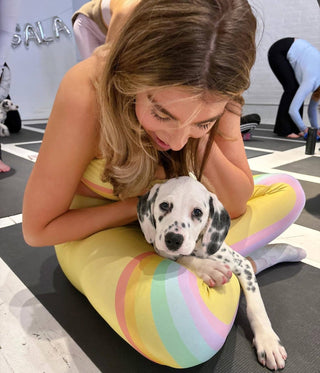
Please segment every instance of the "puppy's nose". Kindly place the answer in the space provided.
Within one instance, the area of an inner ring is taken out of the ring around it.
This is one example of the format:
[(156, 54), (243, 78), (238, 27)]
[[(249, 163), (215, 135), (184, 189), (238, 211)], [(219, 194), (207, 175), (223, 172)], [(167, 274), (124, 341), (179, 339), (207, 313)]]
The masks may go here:
[(182, 235), (180, 234), (176, 234), (172, 232), (170, 232), (165, 235), (165, 242), (168, 249), (172, 251), (176, 251), (180, 248), (182, 244), (184, 239)]

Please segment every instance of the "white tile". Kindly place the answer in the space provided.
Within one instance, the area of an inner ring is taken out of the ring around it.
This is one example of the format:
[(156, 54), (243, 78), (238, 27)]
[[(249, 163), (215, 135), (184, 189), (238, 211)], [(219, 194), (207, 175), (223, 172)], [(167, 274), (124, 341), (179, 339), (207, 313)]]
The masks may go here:
[(14, 144), (2, 144), (1, 147), (2, 150), (6, 152), (14, 155), (28, 160), (34, 162), (36, 161), (38, 153), (31, 150), (26, 149), (19, 146), (17, 146)]
[(0, 228), (4, 228), (12, 225), (15, 224), (12, 219), (9, 218), (11, 217), (4, 217), (6, 218), (1, 218), (0, 221)]
[(271, 243), (278, 243), (283, 242), (299, 247), (303, 248), (307, 253), (307, 257), (303, 262), (316, 267), (320, 269), (320, 232), (316, 230), (310, 229), (297, 224), (293, 224), (283, 233), (276, 239)]
[[(274, 151), (273, 153), (259, 156), (248, 159), (249, 165), (251, 170), (257, 171), (263, 173), (284, 173), (292, 176), (299, 180), (307, 181), (315, 183), (320, 184), (320, 177), (302, 174), (294, 172), (278, 170), (277, 168), (290, 163), (306, 159), (312, 157), (305, 154), (305, 146), (301, 146), (296, 148), (284, 151)], [(251, 150), (262, 150), (260, 149), (256, 149), (253, 147), (248, 147), (244, 147)], [(317, 149), (316, 154), (320, 153)]]
[(50, 373), (76, 372), (97, 373), (100, 371), (61, 326), (33, 295), (2, 260), (0, 259), (0, 347), (0, 372), (29, 373), (45, 372)]
[(14, 215), (10, 216), (10, 219), (16, 224), (22, 223), (22, 214), (16, 214), (18, 215)]

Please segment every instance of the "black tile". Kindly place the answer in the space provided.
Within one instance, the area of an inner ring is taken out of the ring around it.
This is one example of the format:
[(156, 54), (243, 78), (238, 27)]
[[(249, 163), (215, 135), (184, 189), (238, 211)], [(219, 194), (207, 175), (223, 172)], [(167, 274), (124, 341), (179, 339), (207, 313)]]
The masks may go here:
[(0, 173), (1, 202), (0, 207), (0, 218), (18, 214), (21, 214), (22, 210), (22, 205), (24, 190), (31, 171), (33, 167), (33, 162), (26, 160), (6, 152), (2, 151), (2, 157), (4, 162), (9, 165), (13, 169), (8, 173)]
[[(268, 152), (264, 152), (256, 150), (249, 149), (245, 149), (247, 158), (248, 159), (261, 156), (264, 155), (271, 154)], [(245, 146), (247, 145), (246, 143)]]
[[(312, 176), (320, 177), (320, 157), (316, 156), (312, 156), (305, 159), (290, 163), (277, 167), (277, 169), (285, 171), (293, 172)], [(320, 185), (319, 188), (320, 190)]]
[(42, 143), (33, 143), (35, 144), (29, 143), (31, 144), (27, 144), (17, 145), (17, 146), (22, 148), (24, 149), (31, 150), (35, 152), (39, 152), (39, 151), (41, 144)]
[(297, 220), (296, 224), (309, 228), (319, 231), (320, 225), (320, 185), (318, 184), (300, 180), (301, 184), (306, 196), (306, 203), (304, 208), (301, 214)]
[(6, 144), (26, 142), (35, 141), (41, 141), (43, 137), (43, 134), (22, 128), (18, 133), (14, 133), (12, 134), (8, 137), (2, 137), (1, 139), (1, 143)]
[(24, 127), (28, 127), (33, 128), (41, 129), (45, 130), (47, 123), (45, 122), (43, 123), (28, 124), (24, 124)]
[(285, 139), (279, 138), (277, 137), (273, 139), (271, 138), (266, 139), (264, 138), (259, 138), (259, 135), (254, 132), (251, 140), (245, 142), (245, 146), (256, 147), (256, 148), (265, 149), (276, 151), (285, 151), (291, 149), (297, 148), (302, 146), (305, 144), (301, 141), (289, 141)]

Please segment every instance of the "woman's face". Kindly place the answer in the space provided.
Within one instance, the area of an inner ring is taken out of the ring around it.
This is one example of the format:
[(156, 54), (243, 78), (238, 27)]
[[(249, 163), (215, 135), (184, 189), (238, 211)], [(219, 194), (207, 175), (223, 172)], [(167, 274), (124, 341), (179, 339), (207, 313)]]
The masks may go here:
[(175, 87), (158, 90), (152, 90), (137, 94), (136, 99), (136, 115), (138, 120), (144, 129), (151, 138), (155, 146), (158, 150), (165, 151), (169, 150), (178, 151), (182, 149), (190, 138), (199, 138), (208, 133), (223, 113), (227, 102), (216, 95), (208, 94), (205, 101), (199, 98), (195, 98), (186, 88)]

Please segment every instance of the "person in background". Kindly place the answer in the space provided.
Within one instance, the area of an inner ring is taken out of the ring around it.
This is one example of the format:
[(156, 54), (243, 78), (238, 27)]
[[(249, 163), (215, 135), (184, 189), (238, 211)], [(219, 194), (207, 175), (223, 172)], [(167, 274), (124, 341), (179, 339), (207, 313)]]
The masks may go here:
[(253, 132), (258, 125), (260, 124), (261, 120), (261, 119), (260, 115), (256, 113), (251, 113), (253, 114), (249, 114), (241, 116), (240, 123), (240, 128), (242, 136), (242, 137), (244, 141), (251, 140)]
[[(12, 0), (8, 1), (0, 1), (0, 102), (7, 98), (11, 99), (9, 95), (11, 80), (11, 71), (6, 63), (10, 51), (12, 36), (14, 32), (18, 15), (20, 0)], [(10, 132), (18, 132), (21, 127), (21, 119), (19, 113), (16, 111), (7, 112), (7, 117), (4, 124), (7, 126)], [(1, 160), (1, 143), (0, 146), (0, 172), (8, 172), (11, 168)]]
[(318, 129), (318, 138), (320, 135), (317, 113), (317, 108), (320, 97), (320, 52), (306, 40), (290, 37), (277, 40), (270, 48), (268, 52), (268, 61), (273, 72), (281, 84), (284, 90), (279, 104), (273, 133), (290, 138), (308, 137), (308, 128), (303, 119), (303, 107), (305, 99), (311, 94), (308, 110), (308, 115), (311, 126)]

